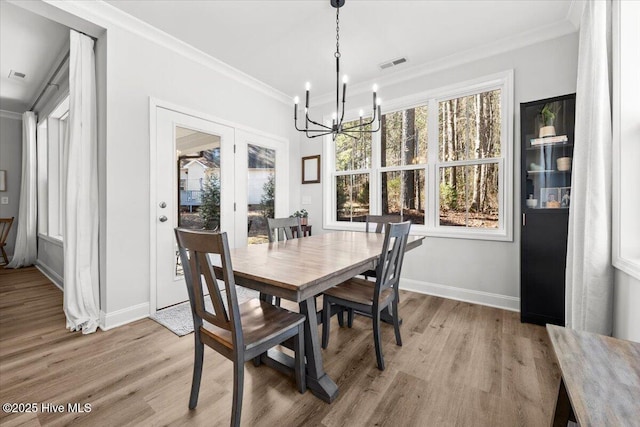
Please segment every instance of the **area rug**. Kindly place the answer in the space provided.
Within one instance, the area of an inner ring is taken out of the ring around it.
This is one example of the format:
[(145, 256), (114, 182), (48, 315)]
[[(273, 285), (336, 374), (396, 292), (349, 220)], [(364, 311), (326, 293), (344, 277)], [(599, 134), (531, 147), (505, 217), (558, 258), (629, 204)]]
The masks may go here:
[[(184, 336), (194, 331), (193, 320), (189, 301), (158, 310), (154, 315), (150, 316), (151, 319), (162, 325), (174, 333), (179, 336)], [(259, 296), (259, 292), (236, 285), (236, 291), (239, 304)], [(211, 300), (208, 296), (205, 296), (205, 305), (207, 310), (213, 312)], [(226, 308), (226, 295), (224, 289), (221, 293)]]

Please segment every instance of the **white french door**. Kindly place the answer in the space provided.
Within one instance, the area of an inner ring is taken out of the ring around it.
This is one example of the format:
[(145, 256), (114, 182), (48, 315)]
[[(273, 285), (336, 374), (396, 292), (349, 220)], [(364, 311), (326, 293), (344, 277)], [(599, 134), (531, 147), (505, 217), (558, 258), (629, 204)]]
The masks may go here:
[(182, 268), (177, 252), (174, 227), (219, 229), (228, 233), (229, 244), (233, 247), (235, 243), (234, 192), (234, 128), (166, 109), (156, 108), (156, 164), (151, 166), (156, 168), (156, 195), (155, 212), (156, 234), (156, 310), (188, 299)]
[(174, 232), (175, 227), (214, 229), (227, 232), (230, 246), (235, 247), (266, 241), (266, 215), (288, 216), (288, 194), (289, 178), (288, 145), (286, 141), (242, 130), (223, 124), (156, 106), (155, 119), (155, 164), (152, 157), (152, 185), (155, 189), (152, 211), (154, 224), (151, 237), (152, 267), (156, 282), (151, 284), (151, 311), (186, 301), (188, 297)]

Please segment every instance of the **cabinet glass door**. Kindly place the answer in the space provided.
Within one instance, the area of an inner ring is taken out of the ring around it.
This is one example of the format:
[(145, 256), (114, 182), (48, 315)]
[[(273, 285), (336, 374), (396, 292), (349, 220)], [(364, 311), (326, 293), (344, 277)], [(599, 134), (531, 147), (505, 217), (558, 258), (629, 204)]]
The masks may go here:
[(573, 156), (574, 136), (575, 94), (524, 104), (521, 111), (522, 141), (523, 174), (525, 178), (523, 188), (523, 209), (568, 209), (571, 201), (571, 173)]

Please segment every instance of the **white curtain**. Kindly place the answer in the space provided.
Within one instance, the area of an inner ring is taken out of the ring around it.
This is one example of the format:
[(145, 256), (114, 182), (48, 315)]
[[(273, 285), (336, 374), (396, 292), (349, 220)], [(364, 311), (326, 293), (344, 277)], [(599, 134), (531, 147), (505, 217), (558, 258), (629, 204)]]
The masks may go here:
[(70, 61), (69, 65), (70, 83), (70, 102), (68, 136), (65, 147), (66, 159), (66, 191), (64, 241), (64, 309), (67, 320), (67, 327), (73, 331), (80, 330), (85, 334), (95, 332), (99, 322), (98, 224), (98, 207), (96, 102), (94, 42), (91, 38), (70, 30)]
[(17, 225), (17, 234), (13, 258), (6, 268), (17, 268), (31, 265), (35, 263), (37, 258), (37, 192), (36, 187), (37, 183), (36, 176), (37, 167), (36, 160), (36, 115), (32, 112), (24, 112), (23, 119), (22, 172), (21, 187)]
[(568, 327), (608, 335), (612, 334), (613, 312), (613, 269), (611, 263), (611, 174), (612, 140), (609, 68), (610, 59), (610, 0), (586, 2), (580, 28), (576, 106), (576, 117), (571, 206), (569, 220), (566, 283), (566, 323)]

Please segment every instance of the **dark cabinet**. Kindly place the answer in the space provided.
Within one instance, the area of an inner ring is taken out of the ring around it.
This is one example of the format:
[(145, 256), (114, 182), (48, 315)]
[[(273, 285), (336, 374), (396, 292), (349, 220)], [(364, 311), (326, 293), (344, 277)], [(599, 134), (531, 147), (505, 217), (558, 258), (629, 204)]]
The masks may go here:
[(575, 94), (522, 103), (520, 112), (521, 126), (521, 210), (522, 214), (521, 231), (521, 321), (542, 324), (550, 323), (564, 325), (565, 317), (565, 282), (568, 218), (571, 201), (571, 174), (574, 142)]

